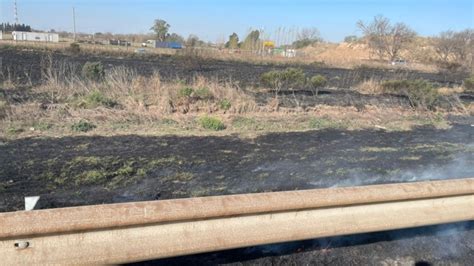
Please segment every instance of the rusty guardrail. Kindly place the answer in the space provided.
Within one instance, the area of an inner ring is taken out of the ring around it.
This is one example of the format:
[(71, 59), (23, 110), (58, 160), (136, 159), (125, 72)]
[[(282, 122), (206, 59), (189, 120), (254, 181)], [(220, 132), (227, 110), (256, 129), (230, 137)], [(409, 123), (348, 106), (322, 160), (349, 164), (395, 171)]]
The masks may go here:
[(0, 256), (5, 264), (44, 264), (57, 263), (74, 264), (97, 263), (123, 263), (264, 244), (357, 233), (371, 232), (461, 221), (474, 220), (474, 178), (465, 179), (353, 187), (236, 195), (90, 206), (43, 210), (0, 213)]

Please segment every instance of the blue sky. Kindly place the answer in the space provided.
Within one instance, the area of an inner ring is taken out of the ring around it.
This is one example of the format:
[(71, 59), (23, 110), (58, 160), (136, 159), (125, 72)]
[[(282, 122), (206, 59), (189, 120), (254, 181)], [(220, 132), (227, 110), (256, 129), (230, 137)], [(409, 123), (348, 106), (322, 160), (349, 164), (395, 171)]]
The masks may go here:
[[(359, 34), (355, 25), (359, 19), (367, 21), (380, 14), (389, 18), (394, 22), (405, 22), (422, 35), (433, 35), (447, 29), (458, 30), (473, 27), (474, 6), (472, 0), (331, 0), (199, 0), (76, 0), (66, 1), (52, 0), (17, 0), (20, 21), (42, 30), (54, 29), (72, 31), (72, 6), (76, 8), (77, 30), (83, 32), (148, 33), (154, 18), (163, 18), (172, 26), (171, 31), (186, 36), (193, 33), (208, 41), (215, 41), (225, 38), (233, 32), (237, 32), (242, 39), (250, 28), (262, 29), (273, 37), (279, 27), (298, 29), (309, 27), (317, 27), (325, 40), (336, 42), (348, 35)], [(0, 0), (0, 22), (13, 22), (13, 0)]]

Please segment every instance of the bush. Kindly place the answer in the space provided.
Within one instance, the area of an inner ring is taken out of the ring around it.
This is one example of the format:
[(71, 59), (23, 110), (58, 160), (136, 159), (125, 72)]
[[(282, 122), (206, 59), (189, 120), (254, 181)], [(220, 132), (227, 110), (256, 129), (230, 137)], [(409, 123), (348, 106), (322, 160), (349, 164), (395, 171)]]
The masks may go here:
[(92, 109), (101, 106), (108, 108), (113, 108), (119, 104), (115, 101), (106, 97), (102, 92), (98, 91), (93, 91), (82, 99), (78, 104), (79, 107), (88, 109)]
[(183, 87), (185, 88), (181, 88), (178, 92), (178, 97), (183, 98), (187, 98), (191, 97), (192, 93), (193, 95), (194, 89), (189, 87)]
[(105, 70), (103, 64), (100, 62), (86, 62), (83, 67), (82, 70), (82, 76), (87, 79), (94, 81), (99, 81), (103, 79), (105, 75)]
[(96, 128), (97, 127), (93, 124), (89, 122), (82, 120), (78, 122), (73, 124), (71, 127), (72, 131), (79, 132), (87, 132), (92, 130)]
[(225, 126), (223, 122), (216, 118), (206, 116), (199, 119), (199, 121), (200, 125), (205, 129), (217, 131), (224, 130), (225, 128)]
[(231, 103), (230, 101), (226, 99), (222, 99), (219, 103), (220, 110), (221, 109), (225, 111), (228, 111), (231, 107)]
[(293, 68), (288, 68), (283, 71), (270, 71), (262, 74), (261, 79), (262, 83), (266, 86), (268, 86), (277, 92), (283, 89), (293, 89), (304, 86), (306, 82), (306, 78), (305, 74), (301, 69)]
[(435, 106), (439, 96), (436, 88), (434, 88), (432, 84), (424, 80), (393, 80), (391, 81), (386, 81), (382, 83), (382, 88), (384, 92), (396, 94), (406, 96), (409, 100), (412, 106), (427, 109), (433, 109)]
[(194, 91), (194, 96), (199, 100), (211, 100), (213, 98), (213, 94), (212, 93), (208, 88), (204, 87), (200, 88), (199, 88)]
[(73, 54), (79, 54), (81, 50), (79, 44), (77, 43), (71, 43), (67, 49), (66, 47), (66, 51)]
[(318, 88), (325, 87), (327, 84), (327, 80), (324, 76), (320, 75), (314, 75), (310, 80), (310, 81), (312, 88)]
[(468, 78), (464, 80), (464, 84), (463, 85), (467, 92), (468, 91), (474, 92), (474, 75), (473, 75)]

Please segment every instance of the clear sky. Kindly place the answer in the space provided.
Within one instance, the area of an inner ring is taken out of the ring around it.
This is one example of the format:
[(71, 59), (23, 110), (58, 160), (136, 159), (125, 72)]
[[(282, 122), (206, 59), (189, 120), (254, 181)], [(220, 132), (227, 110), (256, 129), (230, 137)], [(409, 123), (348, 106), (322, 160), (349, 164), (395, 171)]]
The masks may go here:
[[(448, 29), (459, 30), (473, 27), (474, 6), (472, 0), (327, 0), (164, 0), (33, 0), (17, 0), (20, 23), (28, 24), (37, 29), (44, 30), (54, 29), (72, 31), (72, 6), (76, 9), (77, 30), (81, 32), (148, 33), (154, 18), (162, 18), (172, 26), (170, 31), (186, 36), (192, 33), (207, 41), (218, 41), (235, 32), (242, 38), (250, 28), (261, 29), (273, 36), (279, 27), (298, 29), (309, 27), (317, 27), (325, 40), (336, 42), (348, 35), (360, 34), (355, 25), (359, 19), (368, 21), (377, 15), (383, 15), (395, 22), (404, 22), (409, 25), (421, 35), (433, 35)], [(13, 0), (0, 0), (0, 22), (13, 22)]]

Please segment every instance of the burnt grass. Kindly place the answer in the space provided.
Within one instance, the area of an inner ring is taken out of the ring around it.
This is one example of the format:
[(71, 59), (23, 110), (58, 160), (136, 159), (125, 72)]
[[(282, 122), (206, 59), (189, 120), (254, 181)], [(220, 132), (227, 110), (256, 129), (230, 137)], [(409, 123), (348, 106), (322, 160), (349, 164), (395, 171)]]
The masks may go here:
[[(0, 212), (22, 210), (25, 196), (41, 195), (38, 208), (50, 208), (148, 200), (158, 200), (205, 196), (292, 190), (470, 177), (474, 177), (474, 130), (472, 117), (450, 118), (454, 126), (446, 131), (423, 126), (408, 132), (388, 132), (380, 130), (349, 131), (334, 129), (307, 132), (275, 133), (247, 139), (236, 136), (215, 137), (179, 136), (158, 137), (133, 135), (115, 136), (81, 136), (50, 138), (30, 138), (11, 140), (0, 140)], [(141, 263), (156, 265), (213, 265), (217, 264), (248, 265), (415, 265), (443, 264), (471, 265), (474, 260), (474, 222), (470, 222), (366, 234), (317, 239), (181, 257)], [(285, 68), (289, 65), (255, 64), (174, 56), (130, 57), (52, 54), (54, 67), (64, 63), (72, 65), (71, 71), (80, 71), (80, 67), (87, 61), (100, 61), (108, 68), (123, 66), (134, 69), (141, 75), (149, 75), (158, 70), (164, 80), (189, 80), (198, 75), (225, 81), (237, 82), (241, 87), (258, 85), (260, 75), (270, 70)], [(352, 70), (300, 65), (307, 75), (322, 74), (328, 78), (330, 87), (339, 88), (323, 90), (316, 96), (309, 91), (281, 92), (279, 98), (282, 107), (306, 107), (318, 105), (353, 106), (362, 110), (364, 105), (409, 107), (408, 99), (395, 95), (364, 95), (340, 88), (349, 88), (366, 79), (424, 79), (444, 85), (460, 84), (465, 75), (426, 73), (403, 70), (386, 70), (363, 68)], [(14, 82), (38, 84), (49, 53), (43, 51), (0, 48), (3, 78), (10, 77)], [(31, 85), (15, 89), (0, 89), (2, 96), (14, 105), (33, 100), (43, 102), (48, 97), (31, 91)], [(250, 92), (259, 103), (265, 104), (275, 96), (271, 93)], [(472, 102), (472, 95), (463, 95), (462, 101)]]
[(166, 55), (133, 55), (122, 57), (114, 56), (86, 54), (74, 55), (65, 53), (28, 49), (19, 49), (12, 47), (0, 47), (0, 57), (2, 61), (2, 68), (3, 76), (34, 83), (40, 82), (42, 70), (48, 66), (48, 58), (51, 57), (53, 64), (53, 68), (63, 64), (70, 65), (70, 70), (79, 72), (82, 65), (88, 62), (102, 62), (106, 68), (122, 66), (135, 70), (140, 75), (150, 75), (157, 71), (165, 81), (176, 80), (183, 80), (188, 81), (197, 76), (203, 76), (208, 78), (234, 82), (243, 87), (252, 86), (259, 84), (261, 74), (273, 70), (280, 70), (290, 67), (299, 67), (309, 76), (320, 74), (327, 78), (329, 87), (348, 88), (368, 79), (380, 80), (403, 79), (424, 79), (434, 83), (446, 85), (460, 84), (469, 75), (461, 73), (427, 73), (402, 69), (380, 69), (363, 66), (354, 70), (330, 67), (318, 64), (311, 65), (297, 64), (275, 64), (267, 63), (263, 64), (250, 63), (239, 61), (219, 60), (192, 56)]
[[(243, 139), (236, 136), (215, 137), (143, 136), (132, 135), (107, 137), (99, 136), (84, 136), (53, 138), (32, 138), (2, 141), (0, 145), (0, 212), (22, 210), (24, 196), (41, 195), (39, 208), (52, 208), (83, 205), (205, 196), (332, 187), (470, 177), (474, 177), (474, 128), (469, 124), (456, 124), (450, 129), (442, 130), (426, 127), (417, 128), (409, 132), (389, 132), (373, 130), (349, 131), (331, 129), (305, 132), (269, 134), (250, 139)], [(472, 222), (450, 225), (321, 239), (249, 248), (148, 262), (161, 265), (204, 264), (294, 264), (333, 264), (337, 265), (406, 262), (454, 263), (467, 265), (474, 260), (474, 226)]]

